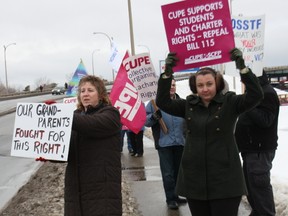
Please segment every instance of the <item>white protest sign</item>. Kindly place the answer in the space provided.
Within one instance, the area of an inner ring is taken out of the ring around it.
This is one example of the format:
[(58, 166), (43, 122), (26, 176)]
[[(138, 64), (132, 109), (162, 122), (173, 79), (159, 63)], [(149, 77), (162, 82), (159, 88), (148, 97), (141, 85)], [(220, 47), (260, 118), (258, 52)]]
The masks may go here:
[(123, 64), (127, 73), (128, 77), (134, 85), (143, 103), (144, 102), (149, 101), (156, 98), (157, 90), (158, 79), (155, 72), (149, 53), (143, 53), (133, 56), (131, 56), (123, 60)]
[[(235, 42), (235, 46), (242, 51), (246, 66), (252, 69), (253, 73), (257, 76), (261, 76), (263, 69), (264, 47), (265, 23), (265, 14), (260, 16), (247, 17), (245, 16), (232, 16), (232, 25), (234, 33)], [(226, 65), (226, 70), (225, 74), (235, 76), (239, 76), (239, 73), (236, 72), (235, 62)]]
[(73, 117), (73, 113), (75, 109), (75, 105), (73, 103), (69, 104), (64, 104), (60, 103), (48, 105), (44, 103), (18, 103), (15, 114), (15, 123), (13, 133), (13, 137), (11, 149), (11, 156), (34, 158), (42, 157), (48, 160), (52, 160), (67, 161), (68, 155), (71, 132)]

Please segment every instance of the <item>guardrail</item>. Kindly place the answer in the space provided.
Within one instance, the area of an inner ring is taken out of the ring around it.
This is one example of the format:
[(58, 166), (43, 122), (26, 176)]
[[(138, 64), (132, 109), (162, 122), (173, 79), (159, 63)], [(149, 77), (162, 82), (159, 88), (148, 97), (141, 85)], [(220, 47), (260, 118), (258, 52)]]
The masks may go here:
[[(14, 93), (6, 95), (0, 95), (0, 101), (15, 99), (19, 98), (30, 97), (44, 95), (51, 94), (51, 88), (50, 90), (46, 90), (41, 92), (39, 91), (22, 92), (20, 93)], [(106, 84), (107, 91), (110, 92), (112, 88), (112, 86), (113, 85), (109, 84), (107, 86)]]
[[(27, 92), (13, 93), (4, 95), (0, 95), (0, 101), (8, 100), (13, 99), (21, 98), (26, 97), (30, 97), (42, 95), (51, 94), (51, 90), (53, 89), (48, 89), (46, 90), (41, 91), (43, 92), (37, 91), (31, 91)], [(187, 79), (190, 77), (191, 73), (187, 73), (183, 74), (175, 75), (175, 79), (176, 81), (180, 81), (186, 79)], [(108, 82), (106, 85), (107, 91), (110, 92), (112, 88), (113, 84), (113, 82)]]
[(13, 99), (21, 98), (26, 97), (37, 96), (42, 95), (51, 94), (51, 90), (47, 90), (45, 91), (41, 91), (43, 92), (37, 91), (16, 93), (14, 93), (6, 95), (1, 95), (0, 97), (0, 101), (8, 100)]

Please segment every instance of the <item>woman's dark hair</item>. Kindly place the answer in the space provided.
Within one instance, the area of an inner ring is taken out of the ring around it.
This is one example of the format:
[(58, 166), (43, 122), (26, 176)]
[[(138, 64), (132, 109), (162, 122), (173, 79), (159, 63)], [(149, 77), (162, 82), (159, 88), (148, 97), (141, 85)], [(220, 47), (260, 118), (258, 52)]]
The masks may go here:
[(209, 67), (204, 67), (199, 70), (194, 74), (191, 75), (189, 79), (189, 83), (190, 89), (194, 94), (197, 94), (196, 81), (197, 76), (200, 75), (205, 75), (210, 74), (215, 78), (216, 86), (216, 91), (217, 93), (223, 90), (225, 86), (223, 75), (218, 72), (217, 72), (213, 69)]
[(107, 105), (111, 105), (111, 102), (108, 95), (107, 90), (103, 81), (103, 80), (98, 77), (92, 75), (89, 75), (82, 77), (78, 85), (78, 92), (77, 97), (78, 101), (77, 108), (83, 110), (84, 110), (84, 107), (80, 100), (81, 86), (82, 85), (87, 82), (91, 83), (96, 89), (98, 93), (99, 97), (99, 102), (103, 102), (102, 103)]

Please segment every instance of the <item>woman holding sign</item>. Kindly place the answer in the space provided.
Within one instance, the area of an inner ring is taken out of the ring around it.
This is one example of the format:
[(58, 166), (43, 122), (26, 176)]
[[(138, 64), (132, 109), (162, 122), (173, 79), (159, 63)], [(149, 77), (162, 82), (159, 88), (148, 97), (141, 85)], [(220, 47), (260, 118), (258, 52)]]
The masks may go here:
[(82, 78), (79, 83), (78, 90), (78, 102), (77, 109), (74, 113), (68, 161), (65, 177), (65, 216), (89, 216), (98, 215), (96, 216), (122, 215), (121, 178), (121, 167), (120, 138), (121, 128), (119, 111), (111, 105), (104, 83), (100, 78), (88, 75)]
[(239, 155), (234, 136), (234, 129), (237, 118), (242, 113), (256, 106), (263, 97), (263, 93), (260, 86), (257, 78), (250, 69), (246, 68), (241, 51), (236, 48), (230, 51), (231, 60), (236, 61), (236, 66), (240, 71), (241, 80), (245, 84), (246, 92), (242, 95), (237, 95), (233, 92), (222, 93), (224, 86), (224, 80), (221, 74), (210, 68), (203, 68), (189, 78), (190, 89), (194, 94), (187, 96), (186, 99), (179, 99), (171, 100), (169, 94), (173, 71), (172, 68), (176, 63), (177, 59), (174, 53), (169, 54), (166, 60), (166, 68), (164, 74), (161, 75), (158, 84), (158, 89), (156, 102), (160, 109), (172, 115), (185, 118), (186, 122), (186, 140), (179, 171), (176, 188), (178, 195), (186, 197), (188, 202), (192, 216), (237, 216), (241, 197), (247, 193)]

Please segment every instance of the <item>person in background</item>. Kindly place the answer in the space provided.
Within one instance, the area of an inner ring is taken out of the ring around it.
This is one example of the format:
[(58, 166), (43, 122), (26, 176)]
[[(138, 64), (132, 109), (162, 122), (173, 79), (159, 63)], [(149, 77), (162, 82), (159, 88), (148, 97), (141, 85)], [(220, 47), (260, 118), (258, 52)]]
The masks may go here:
[(129, 153), (133, 153), (133, 151), (130, 139), (129, 140), (128, 131), (129, 129), (124, 125), (122, 125), (121, 136), (121, 152), (123, 152), (124, 140), (125, 135), (126, 133), (127, 141), (127, 148), (129, 152)]
[[(186, 199), (181, 198), (176, 195), (175, 190), (179, 167), (182, 155), (185, 142), (184, 135), (184, 118), (179, 117), (171, 115), (159, 109), (155, 110), (151, 101), (146, 105), (146, 114), (147, 114), (145, 126), (148, 127), (152, 127), (152, 132), (156, 149), (158, 153), (160, 163), (160, 167), (165, 194), (168, 208), (174, 210), (178, 209), (178, 204), (187, 203)], [(176, 93), (176, 83), (174, 79), (172, 79), (170, 91), (170, 97), (172, 100), (181, 98)], [(161, 119), (163, 120), (169, 132), (164, 133), (160, 126), (159, 121)]]
[(222, 75), (209, 67), (205, 67), (190, 76), (189, 81), (190, 90), (194, 93), (183, 99), (176, 99), (172, 100), (170, 97), (170, 91), (172, 79), (173, 69), (177, 61), (176, 53), (169, 53), (166, 60), (165, 72), (159, 77), (156, 101), (157, 106), (166, 113), (180, 117), (185, 118), (186, 124), (186, 134), (185, 143), (176, 186), (176, 194), (187, 198), (190, 211), (193, 216), (238, 216), (238, 210), (242, 195), (246, 195), (247, 191), (239, 154), (234, 135), (234, 130), (237, 119), (240, 114), (256, 106), (263, 99), (263, 93), (257, 77), (245, 65), (242, 53), (239, 49), (235, 48), (230, 51), (231, 60), (236, 61), (236, 66), (240, 71), (241, 80), (245, 84), (246, 88), (245, 94), (237, 95), (233, 92), (222, 93), (224, 86), (224, 80)]
[(131, 144), (133, 152), (132, 151), (131, 156), (138, 157), (142, 157), (144, 153), (143, 142), (143, 136), (145, 128), (144, 125), (139, 132), (137, 134), (130, 130), (128, 130), (128, 139), (130, 139)]
[(235, 135), (237, 144), (243, 160), (243, 170), (248, 191), (247, 199), (252, 209), (250, 216), (275, 216), (276, 214), (274, 201), (273, 190), (270, 179), (270, 171), (272, 168), (272, 164), (278, 144), (278, 120), (280, 103), (276, 92), (269, 82), (264, 70), (262, 76), (258, 77), (259, 81), (264, 93), (264, 98), (258, 106), (251, 110), (240, 115), (240, 116), (236, 125)]
[(79, 83), (77, 96), (78, 100), (77, 109), (74, 113), (68, 161), (65, 176), (65, 193), (64, 197), (65, 201), (64, 216), (113, 216), (122, 216), (121, 173), (121, 168), (120, 137), (121, 127), (119, 111), (111, 105), (104, 83), (100, 78), (89, 75), (82, 78)]

